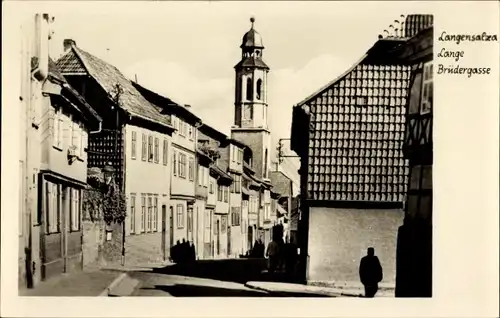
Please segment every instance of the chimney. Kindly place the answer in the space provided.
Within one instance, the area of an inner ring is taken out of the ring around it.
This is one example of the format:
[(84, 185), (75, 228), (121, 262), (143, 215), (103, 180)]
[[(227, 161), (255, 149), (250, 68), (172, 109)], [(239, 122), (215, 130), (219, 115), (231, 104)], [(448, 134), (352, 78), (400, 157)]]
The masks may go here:
[(76, 46), (76, 42), (74, 40), (70, 39), (65, 39), (63, 42), (64, 52), (67, 52), (72, 46)]
[(185, 104), (184, 106), (185, 108), (189, 108), (192, 106), (188, 104)]

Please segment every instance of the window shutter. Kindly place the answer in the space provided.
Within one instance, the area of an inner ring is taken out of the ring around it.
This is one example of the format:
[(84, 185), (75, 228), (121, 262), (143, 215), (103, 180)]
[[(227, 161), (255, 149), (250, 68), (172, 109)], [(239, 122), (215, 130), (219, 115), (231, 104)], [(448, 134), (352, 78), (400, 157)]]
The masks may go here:
[(168, 161), (168, 140), (166, 139), (164, 139), (163, 144), (163, 164), (166, 165), (167, 165)]
[(132, 137), (131, 144), (131, 159), (136, 159), (136, 149), (137, 137), (137, 133), (134, 131), (132, 131), (131, 134), (131, 139)]
[(147, 143), (146, 136), (143, 132), (142, 137), (142, 160), (145, 161), (146, 161), (147, 149)]

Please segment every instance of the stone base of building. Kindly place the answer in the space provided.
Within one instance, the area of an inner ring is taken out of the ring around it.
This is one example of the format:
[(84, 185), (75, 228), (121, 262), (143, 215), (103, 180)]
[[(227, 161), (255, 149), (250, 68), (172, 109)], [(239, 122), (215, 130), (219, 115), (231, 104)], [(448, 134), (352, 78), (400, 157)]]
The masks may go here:
[(368, 247), (374, 247), (383, 268), (384, 277), (382, 283), (394, 284), (395, 280), (397, 231), (399, 226), (403, 223), (404, 211), (396, 209), (352, 209), (311, 207), (309, 214), (308, 252), (307, 281), (351, 282), (359, 280), (359, 264), (362, 257), (366, 255)]

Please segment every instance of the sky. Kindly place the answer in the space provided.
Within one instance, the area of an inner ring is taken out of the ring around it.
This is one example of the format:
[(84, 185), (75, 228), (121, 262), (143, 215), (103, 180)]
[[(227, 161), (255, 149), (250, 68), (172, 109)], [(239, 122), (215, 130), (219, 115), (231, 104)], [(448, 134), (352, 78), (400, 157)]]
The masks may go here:
[[(240, 44), (243, 36), (250, 28), (250, 17), (256, 17), (255, 29), (261, 34), (265, 48), (262, 58), (271, 68), (268, 79), (269, 125), (273, 138), (273, 150), (280, 138), (290, 138), (292, 107), (340, 75), (360, 59), (365, 52), (377, 41), (377, 36), (403, 14), (416, 13), (426, 13), (425, 5), (413, 1), (410, 5), (398, 2), (290, 2), (168, 2), (117, 2), (105, 4), (79, 3), (61, 3), (46, 7), (55, 18), (53, 25), (54, 34), (50, 48), (52, 57), (57, 58), (62, 54), (64, 39), (71, 38), (84, 50), (99, 57), (116, 66), (130, 79), (137, 77), (139, 83), (182, 104), (189, 104), (194, 112), (202, 118), (204, 122), (229, 135), (234, 119), (234, 88), (235, 78), (234, 67), (241, 58)], [(298, 183), (299, 160), (293, 158), (286, 161), (281, 168)], [(295, 155), (289, 151), (289, 142), (285, 141), (286, 155)]]

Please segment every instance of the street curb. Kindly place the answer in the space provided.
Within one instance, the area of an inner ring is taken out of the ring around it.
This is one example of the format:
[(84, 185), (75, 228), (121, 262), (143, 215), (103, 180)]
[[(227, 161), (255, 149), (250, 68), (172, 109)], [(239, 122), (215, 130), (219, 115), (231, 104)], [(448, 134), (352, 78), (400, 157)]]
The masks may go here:
[(244, 286), (251, 289), (262, 291), (272, 294), (278, 295), (289, 296), (292, 294), (319, 294), (328, 296), (333, 297), (347, 296), (352, 297), (358, 297), (358, 295), (354, 296), (349, 294), (344, 294), (340, 292), (323, 292), (317, 293), (310, 291), (296, 291), (298, 292), (292, 291), (273, 291), (273, 290), (260, 287), (251, 285), (245, 282)]
[(114, 279), (112, 283), (102, 291), (99, 295), (99, 297), (105, 297), (109, 296), (110, 291), (120, 283), (127, 275), (126, 273), (123, 273), (118, 276), (118, 277)]

